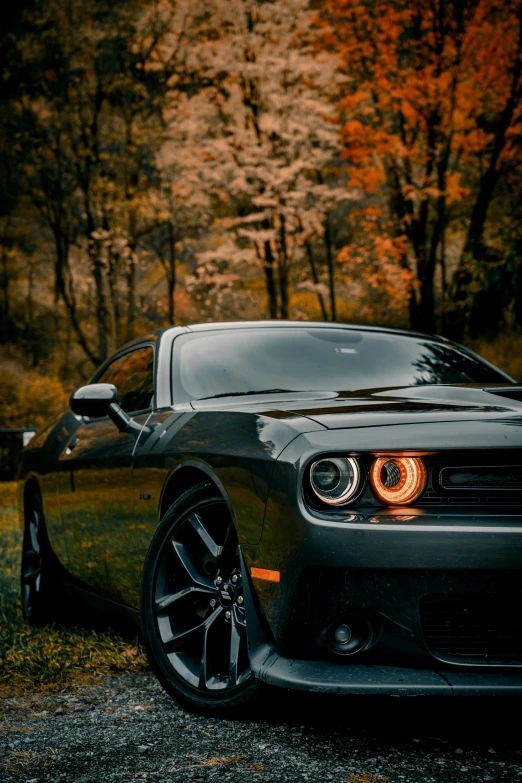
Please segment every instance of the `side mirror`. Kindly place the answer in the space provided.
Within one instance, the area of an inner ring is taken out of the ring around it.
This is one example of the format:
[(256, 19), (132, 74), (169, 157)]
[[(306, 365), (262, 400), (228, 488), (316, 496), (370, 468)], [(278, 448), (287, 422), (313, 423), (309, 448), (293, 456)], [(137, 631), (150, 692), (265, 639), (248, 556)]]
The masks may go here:
[(98, 383), (81, 387), (73, 393), (70, 399), (70, 409), (77, 415), (96, 418), (108, 415), (120, 431), (138, 436), (143, 433), (148, 435), (152, 432), (152, 428), (137, 423), (124, 412), (118, 404), (118, 392), (115, 385), (104, 383)]
[(113, 384), (101, 383), (80, 387), (72, 394), (70, 400), (70, 407), (73, 412), (78, 415), (96, 418), (108, 415), (109, 406), (114, 403), (118, 404), (118, 390)]

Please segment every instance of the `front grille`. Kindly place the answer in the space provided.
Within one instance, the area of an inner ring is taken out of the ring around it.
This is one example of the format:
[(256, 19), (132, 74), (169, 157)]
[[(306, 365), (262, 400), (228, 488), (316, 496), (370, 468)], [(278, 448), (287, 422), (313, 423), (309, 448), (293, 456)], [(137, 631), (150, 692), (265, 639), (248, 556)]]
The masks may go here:
[(501, 513), (506, 514), (506, 507), (511, 506), (514, 513), (519, 513), (522, 505), (522, 454), (520, 450), (493, 451), (477, 450), (478, 451), (442, 453), (427, 456), (425, 460), (428, 470), (428, 482), (425, 491), (416, 504), (420, 507), (439, 506), (488, 506), (488, 512), (494, 511), (495, 506), (503, 508)]
[(456, 598), (451, 600), (436, 598), (423, 600), (420, 609), (420, 615), (424, 635), (427, 646), (434, 655), (445, 660), (453, 660), (460, 663), (495, 664), (509, 663), (513, 664), (522, 663), (522, 602), (508, 597), (479, 598), (475, 596)]

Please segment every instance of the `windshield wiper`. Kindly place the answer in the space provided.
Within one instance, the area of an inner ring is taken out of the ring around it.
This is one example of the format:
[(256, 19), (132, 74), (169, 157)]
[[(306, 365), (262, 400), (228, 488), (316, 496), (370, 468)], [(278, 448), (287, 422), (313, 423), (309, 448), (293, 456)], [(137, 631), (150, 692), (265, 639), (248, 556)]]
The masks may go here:
[(197, 401), (227, 397), (243, 396), (252, 395), (260, 395), (274, 393), (299, 393), (295, 390), (292, 390), (276, 388), (274, 389), (254, 390), (250, 391), (238, 392), (231, 392), (221, 393), (207, 397), (201, 398), (200, 397)]

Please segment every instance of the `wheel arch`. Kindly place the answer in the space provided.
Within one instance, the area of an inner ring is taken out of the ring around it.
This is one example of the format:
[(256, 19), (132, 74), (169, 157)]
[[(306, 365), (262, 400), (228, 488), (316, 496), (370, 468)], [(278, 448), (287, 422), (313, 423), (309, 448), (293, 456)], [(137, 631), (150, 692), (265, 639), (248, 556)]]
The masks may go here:
[(187, 490), (203, 481), (214, 485), (216, 489), (222, 496), (226, 503), (236, 530), (238, 529), (233, 507), (228, 494), (223, 484), (209, 465), (201, 460), (185, 460), (174, 467), (169, 473), (164, 483), (159, 504), (159, 520), (161, 520), (168, 509)]

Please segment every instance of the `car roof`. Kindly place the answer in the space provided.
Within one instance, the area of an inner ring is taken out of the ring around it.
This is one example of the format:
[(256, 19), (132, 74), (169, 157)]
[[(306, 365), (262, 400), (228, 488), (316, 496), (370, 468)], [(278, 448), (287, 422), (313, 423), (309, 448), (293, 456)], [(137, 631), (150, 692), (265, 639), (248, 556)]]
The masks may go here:
[(121, 347), (120, 351), (141, 343), (159, 340), (163, 334), (173, 329), (183, 330), (187, 333), (197, 333), (209, 331), (241, 330), (259, 328), (271, 329), (276, 328), (337, 328), (378, 333), (394, 334), (411, 337), (434, 340), (440, 342), (450, 342), (445, 338), (438, 335), (432, 335), (399, 328), (379, 326), (372, 326), (364, 324), (353, 324), (338, 322), (282, 320), (257, 320), (255, 321), (231, 321), (209, 322), (165, 327), (148, 333), (132, 340)]
[(445, 338), (404, 329), (380, 326), (372, 326), (364, 324), (356, 324), (337, 322), (311, 321), (295, 320), (259, 320), (257, 321), (212, 322), (185, 325), (186, 329), (193, 332), (198, 332), (214, 330), (240, 329), (259, 328), (279, 328), (283, 327), (300, 328), (338, 328), (362, 331), (366, 331), (386, 333), (425, 338), (445, 341)]

